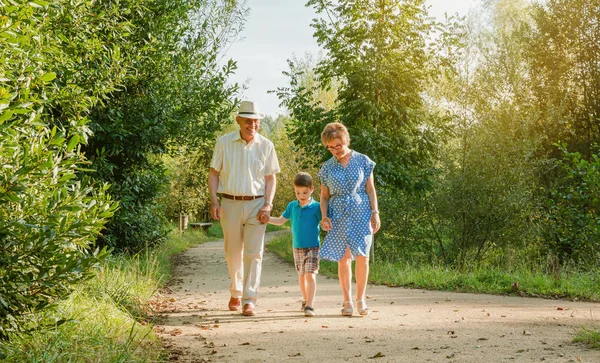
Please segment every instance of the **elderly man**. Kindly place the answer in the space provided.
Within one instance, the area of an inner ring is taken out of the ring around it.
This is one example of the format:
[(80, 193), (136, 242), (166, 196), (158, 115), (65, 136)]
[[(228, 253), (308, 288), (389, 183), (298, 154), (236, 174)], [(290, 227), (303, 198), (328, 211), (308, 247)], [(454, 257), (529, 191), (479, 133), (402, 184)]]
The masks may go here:
[[(251, 101), (242, 101), (235, 117), (240, 129), (219, 138), (215, 146), (208, 179), (211, 202), (211, 214), (214, 219), (220, 220), (224, 235), (224, 248), (231, 282), (230, 289), (231, 297), (228, 306), (230, 310), (237, 311), (243, 303), (242, 316), (255, 316), (255, 305), (260, 284), (261, 270), (266, 224), (269, 219), (276, 188), (276, 175), (280, 170), (273, 143), (258, 133), (260, 121), (263, 117), (259, 112), (258, 105)], [(219, 203), (218, 194), (222, 197)]]

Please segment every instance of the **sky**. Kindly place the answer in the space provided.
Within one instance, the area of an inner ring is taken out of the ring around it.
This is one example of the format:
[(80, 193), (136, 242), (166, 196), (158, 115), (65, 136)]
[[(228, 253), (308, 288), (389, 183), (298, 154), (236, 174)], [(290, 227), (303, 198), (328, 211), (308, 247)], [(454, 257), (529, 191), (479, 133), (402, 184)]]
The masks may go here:
[[(240, 36), (228, 49), (224, 58), (236, 60), (238, 68), (231, 78), (232, 83), (246, 84), (247, 88), (241, 95), (242, 99), (257, 101), (262, 113), (276, 117), (277, 114), (284, 114), (285, 110), (279, 107), (280, 102), (275, 94), (269, 94), (268, 91), (287, 86), (289, 79), (281, 73), (288, 70), (287, 60), (294, 56), (303, 57), (307, 52), (318, 56), (319, 48), (313, 36), (313, 28), (310, 27), (311, 21), (316, 15), (312, 8), (305, 7), (306, 0), (247, 0), (246, 4), (250, 9), (244, 28)], [(477, 0), (426, 0), (430, 7), (430, 14), (442, 20), (444, 13), (466, 15), (470, 9), (477, 5)]]

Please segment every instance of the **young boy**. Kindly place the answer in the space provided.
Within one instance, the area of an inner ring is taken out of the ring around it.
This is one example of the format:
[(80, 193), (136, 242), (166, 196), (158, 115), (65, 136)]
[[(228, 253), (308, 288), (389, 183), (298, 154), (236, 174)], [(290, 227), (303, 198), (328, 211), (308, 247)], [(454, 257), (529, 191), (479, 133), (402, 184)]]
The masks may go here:
[(294, 189), (297, 200), (290, 202), (281, 216), (277, 218), (273, 217), (269, 217), (269, 224), (282, 225), (289, 219), (291, 223), (295, 266), (299, 276), (299, 284), (303, 297), (302, 308), (306, 317), (315, 316), (315, 312), (313, 307), (313, 303), (316, 291), (316, 277), (319, 267), (319, 223), (321, 219), (320, 203), (315, 201), (311, 198), (314, 188), (312, 177), (307, 173), (301, 172), (294, 177)]

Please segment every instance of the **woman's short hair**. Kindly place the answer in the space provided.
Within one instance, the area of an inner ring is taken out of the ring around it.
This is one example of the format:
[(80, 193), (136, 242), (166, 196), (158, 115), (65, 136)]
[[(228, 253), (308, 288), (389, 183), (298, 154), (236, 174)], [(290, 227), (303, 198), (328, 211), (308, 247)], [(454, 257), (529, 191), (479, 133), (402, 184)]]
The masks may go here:
[(336, 122), (327, 124), (321, 134), (321, 140), (323, 145), (327, 145), (330, 141), (337, 138), (341, 139), (342, 143), (345, 145), (350, 145), (350, 136), (346, 127), (341, 123)]
[(310, 174), (309, 174), (305, 172), (301, 172), (297, 173), (294, 179), (294, 185), (298, 187), (305, 187), (309, 188), (313, 187), (313, 180)]

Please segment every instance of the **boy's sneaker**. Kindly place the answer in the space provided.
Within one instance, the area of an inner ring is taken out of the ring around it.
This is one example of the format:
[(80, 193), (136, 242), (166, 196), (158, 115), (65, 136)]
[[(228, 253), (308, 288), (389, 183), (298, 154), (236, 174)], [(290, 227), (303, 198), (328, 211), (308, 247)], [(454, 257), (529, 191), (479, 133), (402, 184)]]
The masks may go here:
[(302, 302), (301, 310), (304, 311), (306, 307), (306, 302), (304, 299)]
[(316, 315), (314, 309), (312, 307), (308, 306), (306, 306), (304, 310), (304, 313), (306, 317), (312, 317)]

